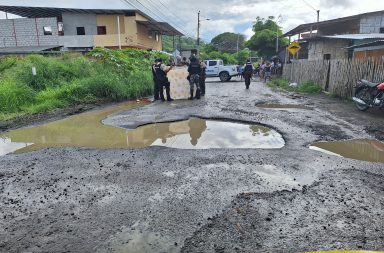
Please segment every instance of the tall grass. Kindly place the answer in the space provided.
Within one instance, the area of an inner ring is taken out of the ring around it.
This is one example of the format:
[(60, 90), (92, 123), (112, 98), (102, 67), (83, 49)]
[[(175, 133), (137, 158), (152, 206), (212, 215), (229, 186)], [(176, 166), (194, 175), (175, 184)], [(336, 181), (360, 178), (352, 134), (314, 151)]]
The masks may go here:
[(266, 84), (270, 87), (275, 88), (280, 88), (289, 91), (307, 93), (318, 93), (322, 92), (322, 87), (311, 81), (306, 81), (296, 86), (290, 86), (290, 85), (289, 81), (283, 79), (275, 78)]
[[(147, 51), (133, 50), (116, 51), (99, 49), (96, 51), (99, 57), (68, 54), (58, 57), (46, 57), (38, 55), (33, 55), (23, 58), (9, 57), (0, 59), (0, 120), (8, 119), (15, 115), (37, 113), (84, 103), (92, 103), (96, 101), (119, 101), (151, 95), (153, 84), (150, 68), (150, 63), (156, 55), (148, 55)], [(36, 76), (32, 72), (32, 67), (36, 67)]]

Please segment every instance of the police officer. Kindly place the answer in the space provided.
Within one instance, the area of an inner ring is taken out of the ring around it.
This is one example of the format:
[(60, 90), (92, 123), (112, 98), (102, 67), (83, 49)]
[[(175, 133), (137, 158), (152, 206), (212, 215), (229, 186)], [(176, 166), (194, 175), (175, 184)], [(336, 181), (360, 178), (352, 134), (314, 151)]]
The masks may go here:
[(188, 68), (189, 75), (190, 89), (190, 96), (189, 100), (193, 100), (195, 98), (193, 97), (194, 91), (194, 87), (196, 84), (196, 99), (200, 99), (201, 94), (200, 85), (200, 79), (201, 69), (200, 64), (197, 58), (193, 56), (190, 59), (190, 64)]
[(203, 62), (205, 61), (201, 61), (200, 66), (201, 67), (200, 80), (201, 96), (205, 96), (205, 91), (206, 85), (205, 80), (206, 82), (206, 67), (207, 67), (205, 63)]
[(173, 100), (170, 95), (170, 83), (167, 77), (167, 73), (173, 68), (171, 67), (169, 67), (164, 64), (163, 63), (162, 59), (157, 59), (157, 63), (154, 67), (155, 72), (156, 76), (157, 83), (160, 91), (160, 97), (162, 101), (165, 101), (164, 92), (164, 86), (166, 90), (167, 100), (168, 101), (173, 101)]
[(244, 67), (244, 74), (243, 74), (244, 76), (246, 89), (250, 89), (249, 88), (251, 82), (251, 78), (253, 73), (253, 66), (250, 60), (248, 60)]
[(153, 100), (154, 102), (160, 99), (160, 89), (158, 85), (156, 74), (156, 70), (155, 68), (158, 63), (158, 59), (156, 59), (154, 63), (151, 67), (153, 76), (154, 86), (154, 100)]

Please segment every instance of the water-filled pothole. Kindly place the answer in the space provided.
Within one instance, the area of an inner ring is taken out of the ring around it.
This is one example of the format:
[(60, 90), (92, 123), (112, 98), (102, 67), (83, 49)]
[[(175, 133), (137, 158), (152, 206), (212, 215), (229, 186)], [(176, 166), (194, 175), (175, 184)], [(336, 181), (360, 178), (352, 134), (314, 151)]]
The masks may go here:
[(167, 123), (156, 123), (143, 126), (133, 130), (122, 129), (104, 125), (100, 121), (114, 112), (127, 108), (116, 107), (100, 111), (86, 113), (62, 120), (40, 126), (12, 131), (0, 137), (0, 155), (4, 155), (12, 152), (18, 153), (22, 153), (39, 150), (44, 148), (61, 147), (98, 148), (104, 149), (115, 148), (142, 148), (152, 146), (162, 146), (181, 149), (185, 149), (244, 148), (276, 149), (281, 148), (286, 144), (283, 137), (276, 131), (263, 126), (193, 118), (184, 121)]
[(329, 154), (358, 160), (376, 162), (384, 162), (384, 143), (376, 140), (352, 140), (348, 141), (323, 142), (316, 143), (310, 146), (311, 149), (323, 152)]
[(256, 104), (256, 107), (268, 109), (297, 109), (312, 110), (311, 108), (303, 105), (295, 104), (284, 104), (266, 103), (262, 103), (260, 104)]

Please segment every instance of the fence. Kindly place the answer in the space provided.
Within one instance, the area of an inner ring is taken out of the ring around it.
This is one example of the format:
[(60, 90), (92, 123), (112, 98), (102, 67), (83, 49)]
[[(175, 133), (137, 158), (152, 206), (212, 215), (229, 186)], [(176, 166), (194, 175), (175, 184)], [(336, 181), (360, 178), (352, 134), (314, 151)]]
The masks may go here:
[(348, 98), (353, 96), (354, 87), (358, 79), (365, 79), (374, 82), (384, 81), (384, 58), (366, 58), (364, 59), (346, 59), (324, 60), (308, 61), (310, 60), (302, 60), (296, 61), (291, 64), (285, 64), (283, 72), (283, 78), (300, 84), (305, 81), (311, 81), (321, 86), (323, 89), (341, 97)]

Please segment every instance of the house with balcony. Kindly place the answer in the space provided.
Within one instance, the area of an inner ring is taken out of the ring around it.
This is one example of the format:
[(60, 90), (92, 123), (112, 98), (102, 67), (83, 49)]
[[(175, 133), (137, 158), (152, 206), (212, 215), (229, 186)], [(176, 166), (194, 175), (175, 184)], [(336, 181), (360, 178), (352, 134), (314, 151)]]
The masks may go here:
[(384, 56), (384, 10), (367, 13), (319, 22), (304, 24), (298, 26), (285, 34), (284, 37), (289, 37), (290, 41), (292, 37), (298, 36), (298, 42), (303, 46), (296, 58), (314, 60), (325, 59), (348, 59), (355, 58), (378, 57)]
[(145, 49), (162, 50), (162, 35), (175, 36), (182, 36), (183, 34), (166, 22), (158, 22), (144, 13), (138, 10), (96, 9), (81, 9), (34, 7), (8, 6), (0, 6), (0, 11), (13, 14), (22, 17), (14, 19), (0, 19), (0, 53), (32, 52), (58, 50), (79, 51), (88, 51), (96, 47), (115, 48), (136, 48)]

